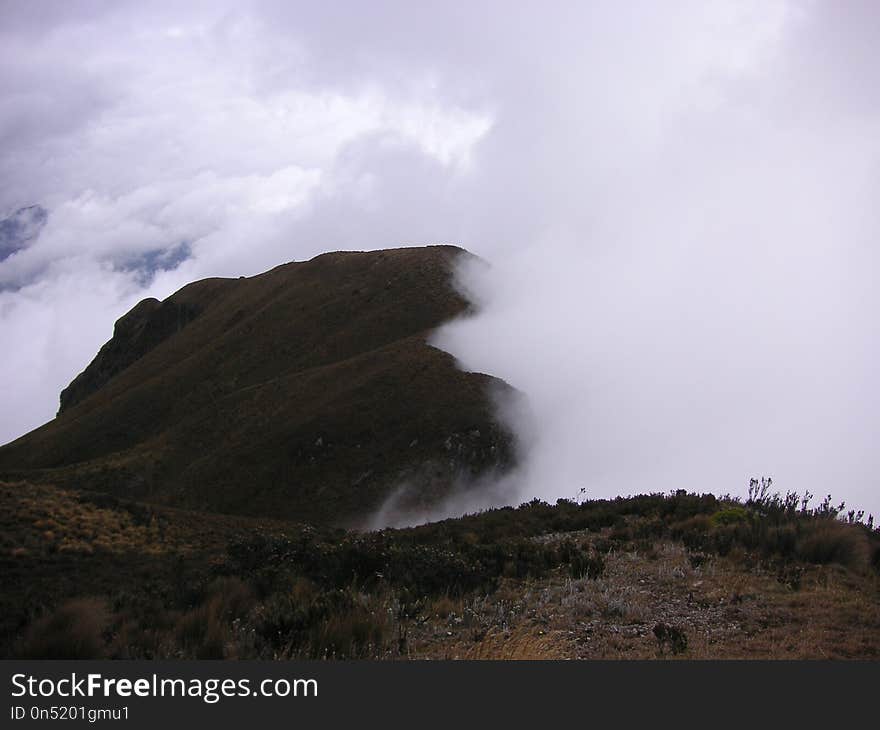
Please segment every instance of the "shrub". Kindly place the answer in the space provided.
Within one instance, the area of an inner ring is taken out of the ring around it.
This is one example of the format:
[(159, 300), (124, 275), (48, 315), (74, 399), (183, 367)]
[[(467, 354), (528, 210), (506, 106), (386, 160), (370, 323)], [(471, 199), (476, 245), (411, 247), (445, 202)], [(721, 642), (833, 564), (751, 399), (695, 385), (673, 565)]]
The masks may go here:
[(228, 627), (214, 610), (210, 604), (205, 604), (185, 613), (179, 620), (175, 628), (177, 642), (183, 651), (184, 657), (199, 659), (223, 659), (225, 646), (229, 636)]
[(581, 550), (575, 553), (570, 557), (569, 564), (569, 571), (572, 578), (578, 579), (582, 578), (595, 579), (600, 577), (604, 574), (606, 565), (603, 555), (599, 553), (593, 553)]
[(749, 517), (749, 512), (745, 509), (741, 507), (728, 507), (714, 513), (710, 518), (713, 525), (726, 525), (737, 524), (748, 521)]
[(795, 525), (789, 524), (776, 527), (770, 527), (765, 533), (762, 538), (762, 548), (764, 553), (768, 555), (778, 555), (784, 558), (791, 558), (796, 555), (798, 538), (798, 532)]
[(316, 592), (295, 588), (288, 593), (275, 595), (261, 607), (256, 619), (256, 629), (262, 640), (267, 643), (276, 658), (354, 658), (374, 656), (382, 650), (389, 632), (389, 617), (387, 613), (371, 609), (369, 597), (362, 595), (351, 589)]
[(446, 619), (459, 608), (459, 604), (448, 596), (441, 596), (441, 597), (433, 601), (430, 609), (432, 613), (442, 619)]
[(777, 573), (777, 581), (795, 591), (800, 590), (802, 583), (804, 568), (799, 565), (786, 564), (779, 566)]
[(253, 590), (238, 577), (222, 577), (217, 579), (208, 587), (204, 601), (198, 606), (181, 616), (175, 628), (176, 636), (185, 656), (200, 659), (224, 659), (231, 640), (233, 620), (244, 618), (254, 605), (255, 597)]
[(674, 654), (678, 654), (686, 651), (688, 643), (687, 636), (681, 627), (660, 622), (654, 626), (653, 632), (658, 642), (658, 646), (661, 653), (667, 648)]
[(330, 615), (310, 631), (307, 654), (308, 658), (331, 658), (342, 659), (375, 657), (383, 651), (387, 627), (387, 618), (382, 614), (371, 612), (363, 605), (356, 605), (344, 610)]
[(731, 554), (735, 545), (743, 546), (743, 539), (744, 535), (740, 525), (728, 525), (715, 528), (707, 537), (705, 544), (708, 550), (717, 554), (722, 557)]
[(659, 537), (664, 534), (666, 527), (662, 519), (658, 517), (648, 517), (637, 522), (633, 525), (632, 532), (633, 538), (639, 540), (647, 540)]
[(249, 585), (239, 578), (231, 576), (224, 576), (217, 579), (209, 585), (207, 591), (212, 611), (220, 617), (231, 621), (238, 618), (244, 618), (253, 606), (256, 600), (254, 590)]
[(65, 603), (53, 612), (41, 618), (33, 623), (19, 644), (17, 654), (20, 658), (39, 659), (97, 659), (103, 657), (105, 652), (105, 644), (103, 635), (109, 625), (110, 615), (103, 600), (91, 598), (76, 598)]
[(800, 558), (808, 562), (820, 564), (836, 563), (854, 570), (861, 570), (868, 566), (870, 555), (870, 546), (867, 537), (858, 525), (849, 525), (832, 518), (820, 518), (805, 526), (802, 536), (797, 545), (797, 553)]
[(697, 515), (673, 524), (670, 529), (673, 539), (682, 541), (687, 548), (692, 549), (704, 549), (708, 544), (708, 540), (709, 532), (712, 526), (710, 518), (705, 515)]

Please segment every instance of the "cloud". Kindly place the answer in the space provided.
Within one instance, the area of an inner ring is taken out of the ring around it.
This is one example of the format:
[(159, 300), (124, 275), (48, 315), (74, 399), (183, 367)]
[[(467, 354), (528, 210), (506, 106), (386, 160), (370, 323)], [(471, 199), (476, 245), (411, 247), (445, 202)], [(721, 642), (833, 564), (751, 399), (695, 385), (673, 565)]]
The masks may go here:
[[(334, 221), (340, 205), (368, 217), (383, 217), (377, 198), (388, 186), (382, 167), (387, 160), (416, 160), (444, 176), (465, 173), (473, 146), (492, 126), (486, 111), (447, 104), (425, 87), (401, 91), (372, 77), (316, 84), (312, 74), (326, 51), (309, 45), (291, 27), (273, 28), (258, 7), (242, 10), (212, 4), (180, 13), (170, 8), (89, 4), (79, 14), (61, 9), (42, 19), (17, 6), (4, 6), (0, 116), (0, 175), (17, 183), (0, 191), (0, 211), (11, 211), (4, 221), (4, 260), (0, 269), (0, 330), (5, 341), (17, 343), (18, 357), (5, 360), (3, 376), (10, 386), (0, 437), (9, 439), (53, 416), (59, 390), (81, 369), (111, 332), (113, 321), (143, 296), (166, 296), (189, 280), (206, 276), (253, 274), (287, 260), (312, 256), (326, 249), (385, 245), (352, 229), (341, 236)], [(38, 236), (24, 236), (19, 221), (32, 204), (50, 212)], [(47, 322), (61, 322), (79, 337), (48, 341)], [(34, 363), (27, 378), (21, 375), (26, 357)], [(315, 240), (321, 228), (329, 229), (323, 240)]]
[(464, 283), (483, 306), (479, 317), (444, 328), (437, 340), (466, 366), (503, 377), (528, 395), (538, 428), (528, 434), (529, 457), (517, 483), (523, 497), (571, 496), (583, 486), (594, 496), (677, 488), (735, 492), (754, 474), (771, 473), (780, 487), (835, 495), (880, 513), (874, 440), (877, 430), (875, 291), (880, 97), (875, 47), (880, 15), (871, 4), (825, 5), (799, 2), (535, 3), (480, 2), (437, 7), (387, 0), (364, 6), (283, 2), (169, 4), (66, 3), (44, 13), (9, 3), (0, 12), (0, 174), (16, 183), (0, 190), (1, 217), (37, 203), (50, 212), (40, 235), (0, 264), (0, 335), (17, 350), (4, 364), (0, 437), (11, 438), (53, 415), (58, 393), (109, 336), (114, 320), (143, 296), (164, 297), (195, 277), (245, 275), (326, 250), (458, 242), (493, 263), (488, 270), (463, 272)]
[(37, 238), (47, 219), (47, 211), (39, 205), (33, 205), (20, 208), (10, 215), (0, 221), (0, 262), (25, 249), (30, 242)]
[[(780, 29), (734, 25), (727, 43), (668, 48), (656, 71), (636, 66), (613, 77), (629, 94), (603, 94), (607, 108), (591, 111), (576, 130), (564, 118), (532, 169), (551, 158), (559, 178), (547, 171), (538, 178), (559, 187), (534, 207), (552, 215), (537, 222), (527, 245), (494, 259), (494, 267), (463, 272), (465, 286), (482, 299), (482, 315), (444, 328), (436, 343), (458, 355), (463, 366), (504, 377), (530, 395), (539, 425), (519, 484), (520, 496), (568, 497), (583, 487), (594, 496), (683, 488), (721, 493), (741, 491), (749, 475), (772, 474), (783, 489), (832, 493), (877, 512), (880, 504), (875, 481), (878, 385), (872, 367), (880, 348), (869, 314), (878, 302), (870, 281), (878, 259), (871, 242), (878, 230), (872, 199), (878, 180), (878, 138), (864, 98), (817, 91), (809, 74), (828, 45), (821, 20), (793, 13)], [(845, 77), (874, 72), (835, 57)], [(616, 68), (617, 50), (606, 47), (607, 66)], [(681, 60), (688, 72), (663, 76)], [(878, 24), (876, 14), (848, 22)], [(739, 54), (749, 48), (749, 63)]]

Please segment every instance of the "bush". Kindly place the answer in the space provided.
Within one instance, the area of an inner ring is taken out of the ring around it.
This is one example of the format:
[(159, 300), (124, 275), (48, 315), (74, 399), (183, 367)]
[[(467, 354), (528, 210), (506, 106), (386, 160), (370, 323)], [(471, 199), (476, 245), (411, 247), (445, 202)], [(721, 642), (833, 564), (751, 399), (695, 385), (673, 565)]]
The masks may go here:
[(256, 618), (257, 632), (276, 658), (357, 658), (375, 656), (383, 650), (388, 632), (389, 615), (371, 609), (370, 598), (351, 589), (317, 592), (298, 583), (290, 592), (273, 596), (260, 610)]
[(697, 515), (673, 524), (670, 529), (673, 539), (682, 541), (687, 548), (700, 550), (705, 549), (708, 545), (709, 532), (712, 526), (710, 518), (706, 515)]
[(797, 547), (797, 556), (808, 562), (820, 564), (836, 563), (854, 570), (862, 570), (868, 566), (870, 558), (870, 545), (867, 537), (859, 526), (846, 524), (832, 518), (821, 518), (805, 526)]
[(104, 633), (110, 623), (110, 615), (103, 600), (91, 598), (78, 598), (66, 602), (56, 610), (33, 623), (19, 644), (17, 654), (20, 658), (39, 659), (101, 659), (105, 653)]
[(741, 507), (728, 507), (714, 513), (711, 517), (711, 523), (716, 526), (721, 525), (729, 525), (742, 523), (748, 521), (749, 517), (749, 512), (745, 509)]
[(220, 617), (230, 621), (236, 619), (244, 618), (253, 606), (256, 600), (254, 591), (249, 585), (239, 578), (230, 576), (226, 576), (215, 579), (207, 589), (208, 599), (214, 613)]
[(220, 577), (208, 587), (205, 599), (199, 606), (187, 612), (179, 619), (175, 628), (178, 643), (182, 648), (185, 656), (200, 659), (221, 659), (226, 657), (227, 645), (231, 643), (233, 621), (244, 618), (256, 602), (253, 590), (238, 577)]
[(179, 620), (175, 628), (177, 644), (182, 650), (185, 658), (206, 659), (223, 659), (225, 646), (229, 638), (229, 630), (227, 626), (209, 604), (204, 604), (184, 614)]
[(786, 558), (791, 558), (795, 556), (797, 551), (798, 533), (796, 526), (791, 524), (774, 527), (769, 528), (763, 536), (762, 541), (763, 552), (768, 555), (776, 555)]
[(308, 658), (333, 658), (337, 659), (372, 658), (380, 654), (384, 647), (388, 621), (385, 616), (369, 611), (364, 605), (356, 604), (337, 613), (333, 613), (310, 631), (307, 654)]
[(597, 579), (603, 575), (606, 567), (604, 556), (598, 553), (593, 553), (581, 550), (570, 556), (569, 563), (569, 571), (572, 578), (578, 579), (582, 578)]
[(662, 654), (666, 648), (674, 654), (680, 654), (687, 650), (688, 642), (687, 635), (681, 627), (661, 622), (654, 626), (653, 631), (658, 643), (658, 648)]

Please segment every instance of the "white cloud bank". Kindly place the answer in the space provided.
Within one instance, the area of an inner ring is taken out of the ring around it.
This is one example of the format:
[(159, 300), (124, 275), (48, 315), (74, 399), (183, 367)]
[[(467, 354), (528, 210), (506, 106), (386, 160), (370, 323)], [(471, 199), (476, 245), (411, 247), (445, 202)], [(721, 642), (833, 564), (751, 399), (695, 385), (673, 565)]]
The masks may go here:
[(0, 364), (0, 438), (10, 439), (52, 417), (59, 392), (110, 335), (113, 320), (144, 296), (165, 296), (196, 277), (253, 273), (327, 250), (456, 241), (491, 261), (492, 268), (463, 274), (484, 309), (480, 317), (444, 328), (437, 340), (467, 367), (499, 375), (529, 395), (538, 426), (520, 482), (523, 497), (571, 496), (583, 487), (593, 496), (681, 488), (720, 492), (740, 490), (752, 475), (771, 473), (780, 488), (827, 493), (880, 514), (876, 327), (880, 172), (880, 12), (872, 3), (454, 3), (440, 9), (404, 2), (324, 3), (199, 3), (182, 12), (170, 4), (64, 3), (40, 12), (8, 3), (0, 12), (0, 197), (0, 214), (38, 203), (51, 212), (38, 238), (0, 264), (0, 334), (7, 353)]

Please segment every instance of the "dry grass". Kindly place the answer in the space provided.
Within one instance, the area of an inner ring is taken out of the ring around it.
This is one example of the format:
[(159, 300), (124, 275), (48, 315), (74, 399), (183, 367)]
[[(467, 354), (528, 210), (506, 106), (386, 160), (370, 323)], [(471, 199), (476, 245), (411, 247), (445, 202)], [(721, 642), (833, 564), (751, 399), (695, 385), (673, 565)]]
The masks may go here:
[(213, 659), (236, 658), (238, 648), (233, 634), (236, 623), (246, 618), (256, 601), (253, 589), (237, 577), (225, 577), (215, 581), (208, 587), (205, 599), (201, 604), (183, 614), (176, 622), (175, 631), (176, 645), (180, 647), (183, 656), (199, 659)]
[[(212, 594), (209, 583), (212, 565), (224, 555), (229, 541), (242, 532), (275, 534), (282, 527), (289, 530), (296, 527), (268, 521), (200, 514), (123, 502), (99, 495), (72, 492), (46, 485), (0, 482), (0, 574), (4, 577), (0, 598), (0, 655), (9, 656), (20, 650), (40, 654), (39, 632), (68, 623), (73, 627), (87, 625), (71, 615), (71, 607), (84, 614), (78, 600), (100, 595), (109, 623), (100, 652), (108, 656), (130, 658), (180, 655), (168, 635), (181, 614), (179, 609)], [(225, 603), (242, 593), (225, 584)], [(52, 615), (56, 623), (46, 623)]]
[(34, 622), (16, 648), (16, 653), (19, 657), (33, 659), (97, 659), (105, 656), (105, 639), (103, 635), (109, 626), (110, 615), (105, 602), (100, 599), (81, 598), (68, 601), (56, 610)]
[[(572, 579), (562, 571), (543, 581), (507, 582), (496, 594), (467, 602), (463, 621), (428, 618), (410, 633), (411, 656), (416, 658), (547, 659), (771, 659), (880, 658), (880, 580), (836, 565), (806, 566), (797, 592), (780, 580), (779, 569), (759, 561), (746, 570), (743, 555), (692, 559), (694, 554), (674, 542), (657, 541), (648, 556), (630, 550), (608, 554), (605, 575), (598, 580)], [(653, 628), (661, 623), (681, 628), (687, 638), (687, 650), (675, 655), (659, 642)]]
[[(650, 536), (657, 529), (633, 519), (613, 527), (539, 533), (532, 539), (490, 543), (487, 551), (466, 531), (461, 561), (433, 532), (424, 543), (406, 543), (412, 534), (373, 540), (312, 530), (276, 532), (271, 525), (113, 502), (48, 487), (0, 483), (0, 567), (5, 579), (2, 614), (6, 656), (145, 658), (220, 658), (527, 659), (880, 658), (880, 576), (871, 569), (866, 530), (828, 520), (807, 521), (797, 533), (796, 557), (765, 554), (734, 543), (723, 556), (665, 537)], [(267, 540), (256, 543), (252, 566), (228, 561), (227, 547), (257, 533)], [(375, 556), (394, 555), (402, 585), (377, 578)], [(477, 569), (480, 581), (462, 583), (463, 572)], [(686, 648), (668, 639), (679, 630), (686, 639)], [(283, 551), (305, 545), (291, 560)], [(497, 581), (482, 581), (494, 570), (500, 571)], [(433, 578), (418, 589), (413, 577), (423, 578)], [(585, 561), (602, 569), (580, 570)], [(448, 580), (459, 581), (457, 590), (448, 590)]]
[(480, 660), (488, 659), (497, 660), (537, 660), (556, 659), (567, 654), (573, 650), (573, 643), (565, 632), (546, 633), (541, 629), (536, 630), (518, 626), (515, 630), (490, 632), (479, 642), (465, 648), (461, 654), (456, 654), (447, 658), (475, 659)]
[[(166, 535), (159, 517), (140, 522), (130, 513), (116, 509), (102, 508), (78, 498), (77, 494), (46, 485), (0, 483), (0, 503), (3, 507), (5, 516), (3, 522), (4, 534), (3, 547), (11, 554), (41, 554), (57, 552), (90, 555), (99, 550), (114, 552), (135, 551), (145, 554), (159, 554), (167, 550), (166, 543), (171, 536)], [(181, 548), (181, 540), (174, 540), (175, 548)]]

